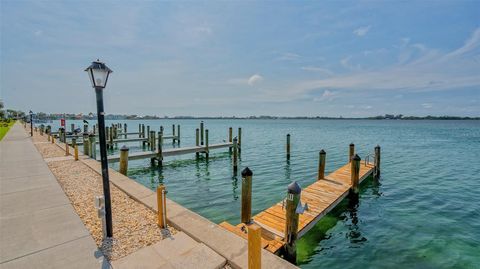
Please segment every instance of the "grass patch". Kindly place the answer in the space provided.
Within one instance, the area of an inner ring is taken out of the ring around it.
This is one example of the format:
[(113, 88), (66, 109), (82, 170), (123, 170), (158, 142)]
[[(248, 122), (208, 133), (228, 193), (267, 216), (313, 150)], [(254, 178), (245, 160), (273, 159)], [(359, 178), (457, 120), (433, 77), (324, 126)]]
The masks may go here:
[(11, 127), (16, 122), (13, 120), (9, 121), (11, 122), (1, 121), (0, 122), (0, 141), (1, 141)]

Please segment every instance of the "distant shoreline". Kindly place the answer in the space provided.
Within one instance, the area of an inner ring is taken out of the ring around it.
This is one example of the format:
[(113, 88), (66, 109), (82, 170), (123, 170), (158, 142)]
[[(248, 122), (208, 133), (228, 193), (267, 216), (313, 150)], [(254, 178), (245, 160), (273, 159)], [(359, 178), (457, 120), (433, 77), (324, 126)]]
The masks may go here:
[[(359, 118), (343, 117), (287, 117), (265, 116), (234, 117), (198, 117), (188, 116), (166, 117), (146, 116), (136, 117), (124, 115), (106, 115), (105, 120), (189, 120), (196, 119), (200, 120), (204, 119), (213, 120), (217, 119), (222, 120), (286, 120), (296, 119), (303, 120), (390, 120), (388, 121), (395, 120), (480, 120), (480, 117), (469, 117), (447, 116), (427, 116), (423, 117), (413, 116), (386, 116), (364, 117)], [(96, 115), (91, 116), (72, 116), (66, 115), (66, 120), (96, 120)], [(36, 120), (58, 120), (65, 117), (62, 115), (57, 114), (55, 115), (49, 115), (45, 117), (37, 117)]]

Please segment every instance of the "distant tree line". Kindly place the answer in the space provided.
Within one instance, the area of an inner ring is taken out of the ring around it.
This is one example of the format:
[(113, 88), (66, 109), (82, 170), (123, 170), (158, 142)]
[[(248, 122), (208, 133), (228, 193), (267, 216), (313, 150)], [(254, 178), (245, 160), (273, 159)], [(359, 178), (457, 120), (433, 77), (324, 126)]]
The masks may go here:
[[(396, 115), (392, 114), (388, 114), (370, 117), (357, 118), (345, 117), (340, 116), (336, 117), (315, 116), (311, 117), (303, 116), (293, 116), (289, 117), (279, 116), (270, 116), (266, 115), (242, 117), (230, 116), (205, 117), (187, 116), (177, 116), (171, 117), (165, 116), (161, 117), (154, 115), (147, 115), (141, 116), (137, 115), (115, 114), (108, 114), (104, 116), (108, 120), (123, 120), (168, 119), (322, 119), (343, 120), (347, 119), (354, 120), (364, 119), (375, 120), (480, 120), (480, 117), (442, 116), (405, 116), (401, 114)], [(42, 112), (38, 112), (34, 114), (34, 118), (41, 121), (48, 120), (58, 120), (64, 118), (68, 120), (92, 120), (97, 118), (97, 115), (91, 112), (86, 114), (81, 113), (77, 114), (69, 113), (52, 113), (50, 114)], [(29, 115), (23, 111), (10, 109), (4, 109), (4, 104), (2, 100), (0, 100), (0, 119), (15, 118), (22, 118)]]
[(383, 119), (392, 120), (479, 120), (480, 118), (480, 117), (470, 117), (450, 116), (446, 116), (448, 115), (442, 116), (430, 116), (432, 115), (424, 116), (405, 116), (401, 114), (396, 115), (390, 114), (386, 114), (382, 116), (381, 115), (373, 117), (368, 117), (368, 119), (383, 120)]
[(13, 119), (22, 118), (26, 115), (25, 112), (19, 110), (9, 109), (4, 109), (4, 105), (3, 100), (0, 100), (0, 120)]

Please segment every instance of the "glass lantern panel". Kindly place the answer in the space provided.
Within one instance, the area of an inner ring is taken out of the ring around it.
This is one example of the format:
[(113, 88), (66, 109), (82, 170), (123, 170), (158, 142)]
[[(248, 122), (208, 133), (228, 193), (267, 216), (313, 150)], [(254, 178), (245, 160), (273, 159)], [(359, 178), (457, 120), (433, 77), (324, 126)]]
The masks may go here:
[(91, 69), (87, 69), (86, 71), (87, 71), (89, 79), (90, 79), (92, 87), (95, 87), (95, 84), (93, 80), (93, 75)]
[(105, 87), (106, 82), (108, 74), (108, 71), (104, 69), (94, 69), (92, 70), (95, 84), (95, 86), (100, 87)]

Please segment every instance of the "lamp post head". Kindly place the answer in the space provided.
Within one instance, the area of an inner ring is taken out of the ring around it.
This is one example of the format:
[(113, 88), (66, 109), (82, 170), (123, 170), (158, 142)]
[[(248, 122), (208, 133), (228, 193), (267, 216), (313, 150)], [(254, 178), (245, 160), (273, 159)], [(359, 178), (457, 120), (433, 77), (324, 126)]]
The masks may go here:
[(109, 74), (113, 72), (112, 70), (105, 65), (105, 63), (101, 62), (97, 59), (97, 61), (92, 62), (92, 64), (84, 70), (88, 73), (93, 88), (101, 88), (101, 89), (105, 88), (108, 80)]
[(29, 114), (32, 115), (33, 115), (33, 113), (30, 109)]

